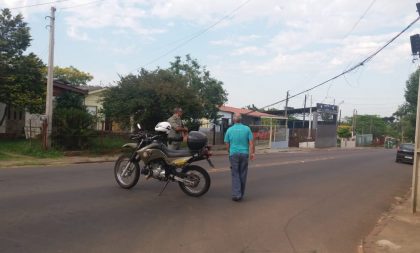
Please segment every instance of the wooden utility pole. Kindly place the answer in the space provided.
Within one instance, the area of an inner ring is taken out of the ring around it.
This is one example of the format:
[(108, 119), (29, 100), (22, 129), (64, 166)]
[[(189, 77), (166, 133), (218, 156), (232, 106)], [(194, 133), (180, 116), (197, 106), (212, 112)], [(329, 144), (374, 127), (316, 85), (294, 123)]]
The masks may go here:
[(288, 127), (288, 112), (287, 112), (289, 97), (289, 91), (287, 91), (286, 103), (285, 108), (286, 125), (286, 130)]
[(306, 103), (307, 95), (305, 95), (304, 104), (303, 119), (303, 124), (302, 128), (306, 127), (305, 126), (305, 122), (306, 108)]
[(55, 13), (56, 9), (53, 7), (51, 7), (51, 16), (47, 16), (50, 20), (50, 24), (49, 26), (50, 30), (49, 45), (49, 52), (48, 67), (47, 86), (46, 109), (47, 129), (45, 132), (47, 137), (46, 140), (46, 149), (51, 148), (51, 137), (52, 127), (53, 105), (53, 100), (52, 102), (53, 94), (53, 86), (54, 56), (54, 33), (55, 17)]
[[(420, 201), (419, 172), (420, 160), (419, 162), (420, 156), (420, 145), (419, 141), (420, 127), (420, 92), (418, 91), (416, 118), (415, 142), (415, 151), (413, 167), (412, 188), (412, 213), (416, 213), (418, 208), (418, 204)], [(420, 86), (420, 67), (418, 71), (419, 79), (419, 88)]]
[(310, 112), (308, 118), (309, 116), (309, 120), (308, 135), (308, 142), (309, 140), (310, 138), (311, 140), (311, 134), (312, 124), (311, 126), (312, 121), (310, 120), (313, 120), (312, 111), (312, 96), (311, 94), (310, 105)]

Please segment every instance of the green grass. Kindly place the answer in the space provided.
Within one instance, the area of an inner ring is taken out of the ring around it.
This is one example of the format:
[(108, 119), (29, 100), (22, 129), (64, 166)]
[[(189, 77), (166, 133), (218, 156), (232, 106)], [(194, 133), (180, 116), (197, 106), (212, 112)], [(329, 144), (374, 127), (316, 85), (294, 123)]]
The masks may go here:
[(5, 160), (7, 160), (11, 158), (10, 156), (1, 152), (0, 153), (0, 161)]
[[(14, 139), (10, 140), (6, 140), (0, 139), (0, 161), (16, 159), (18, 158), (24, 160), (24, 159), (39, 158), (58, 158), (64, 156), (65, 152), (59, 149), (59, 147), (48, 150), (43, 150), (41, 141), (37, 140)], [(122, 151), (122, 145), (128, 142), (132, 142), (125, 136), (99, 136), (90, 138), (88, 147), (83, 150), (71, 150), (76, 152), (80, 155), (93, 155), (116, 154)]]
[(18, 156), (25, 156), (37, 158), (55, 158), (63, 156), (63, 152), (55, 149), (45, 150), (42, 147), (42, 143), (38, 140), (32, 140), (18, 139), (4, 140), (0, 139), (0, 160), (4, 160), (16, 158)]
[(124, 136), (100, 136), (91, 139), (88, 151), (92, 154), (106, 154), (117, 153), (121, 151), (124, 144), (129, 142), (133, 142), (126, 137)]

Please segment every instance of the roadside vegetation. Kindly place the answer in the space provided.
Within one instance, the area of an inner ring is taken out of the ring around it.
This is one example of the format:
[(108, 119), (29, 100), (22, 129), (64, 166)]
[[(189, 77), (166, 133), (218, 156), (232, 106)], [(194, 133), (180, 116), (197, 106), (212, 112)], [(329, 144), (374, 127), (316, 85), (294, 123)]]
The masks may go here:
[(115, 155), (122, 152), (122, 145), (130, 141), (129, 140), (126, 135), (116, 135), (110, 136), (99, 135), (90, 138), (89, 142), (84, 150), (77, 149), (73, 150), (65, 150), (61, 147), (53, 144), (52, 148), (48, 150), (44, 150), (40, 140), (13, 139), (5, 140), (0, 140), (0, 161), (3, 161), (17, 159), (23, 160), (53, 158), (60, 158), (64, 156), (79, 155), (87, 156), (98, 155)]
[(63, 156), (63, 152), (55, 149), (45, 150), (43, 149), (40, 141), (38, 140), (13, 139), (8, 140), (0, 140), (0, 160), (5, 160), (38, 158), (57, 158)]

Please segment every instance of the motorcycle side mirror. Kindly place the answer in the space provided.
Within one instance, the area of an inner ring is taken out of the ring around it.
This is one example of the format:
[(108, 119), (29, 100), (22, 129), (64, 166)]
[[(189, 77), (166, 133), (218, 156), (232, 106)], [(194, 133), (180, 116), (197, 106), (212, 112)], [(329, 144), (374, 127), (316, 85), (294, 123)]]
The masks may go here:
[(137, 126), (139, 130), (141, 130), (141, 126), (138, 122), (137, 125)]

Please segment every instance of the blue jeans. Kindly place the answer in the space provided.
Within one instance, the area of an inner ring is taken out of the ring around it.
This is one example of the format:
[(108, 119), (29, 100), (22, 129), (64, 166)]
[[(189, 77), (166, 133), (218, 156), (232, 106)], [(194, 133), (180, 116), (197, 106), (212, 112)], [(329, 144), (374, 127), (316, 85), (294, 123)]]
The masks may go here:
[(248, 163), (249, 154), (237, 153), (236, 153), (228, 157), (230, 161), (231, 166), (232, 184), (232, 197), (235, 198), (242, 198), (244, 195), (247, 177)]

